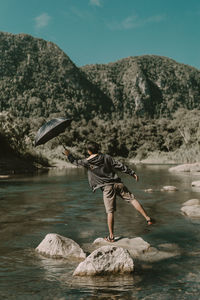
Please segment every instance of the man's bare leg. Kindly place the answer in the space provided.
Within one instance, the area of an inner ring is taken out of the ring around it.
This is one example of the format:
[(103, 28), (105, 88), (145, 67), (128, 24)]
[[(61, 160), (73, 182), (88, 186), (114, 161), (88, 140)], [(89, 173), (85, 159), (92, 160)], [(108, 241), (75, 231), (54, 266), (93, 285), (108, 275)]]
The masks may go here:
[(107, 222), (109, 231), (109, 235), (110, 239), (113, 239), (114, 237), (114, 212), (110, 213), (108, 213), (107, 216)]
[(143, 216), (146, 220), (146, 221), (150, 221), (151, 219), (147, 214), (141, 204), (135, 199), (130, 201), (131, 203), (135, 208), (139, 213), (140, 211), (141, 216), (142, 214)]

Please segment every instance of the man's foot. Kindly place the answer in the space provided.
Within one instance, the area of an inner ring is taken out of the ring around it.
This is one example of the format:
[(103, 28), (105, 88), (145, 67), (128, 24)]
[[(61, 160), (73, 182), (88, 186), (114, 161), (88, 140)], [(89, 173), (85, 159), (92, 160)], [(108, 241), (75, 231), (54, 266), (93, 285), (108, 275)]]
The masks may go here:
[(155, 224), (155, 219), (154, 221), (151, 217), (150, 219), (146, 220), (148, 226)]
[(106, 240), (106, 241), (111, 243), (115, 242), (115, 238), (114, 237), (112, 238), (109, 236), (105, 237), (104, 240)]

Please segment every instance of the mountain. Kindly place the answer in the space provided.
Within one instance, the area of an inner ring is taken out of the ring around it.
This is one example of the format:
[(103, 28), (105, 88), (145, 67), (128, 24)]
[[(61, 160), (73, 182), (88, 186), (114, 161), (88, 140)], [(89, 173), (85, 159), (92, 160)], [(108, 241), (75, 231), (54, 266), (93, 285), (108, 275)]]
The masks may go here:
[(113, 110), (113, 104), (110, 98), (105, 95), (102, 91), (88, 80), (83, 72), (78, 68), (75, 65), (65, 53), (54, 44), (25, 34), (12, 34), (0, 32), (0, 92), (0, 111), (9, 110), (18, 117), (43, 117), (47, 118), (54, 115), (83, 116), (86, 118), (90, 118), (98, 112), (100, 117)]
[(151, 117), (169, 116), (179, 108), (194, 109), (200, 109), (200, 71), (190, 66), (178, 63), (175, 61), (166, 57), (150, 55), (126, 58), (113, 63), (103, 64), (87, 65), (81, 68), (85, 73), (89, 81), (99, 87), (107, 96), (111, 98), (117, 112), (121, 118), (134, 115), (135, 113), (141, 115)]
[(79, 69), (58, 46), (50, 42), (24, 34), (12, 34), (0, 32), (0, 62), (1, 66), (0, 73), (0, 111), (11, 110), (13, 114), (19, 117), (41, 117), (46, 118), (61, 115), (66, 115), (78, 118), (83, 117), (91, 120), (95, 115), (102, 119), (113, 112), (116, 117), (121, 119), (136, 115), (151, 117), (169, 116), (179, 108), (200, 109), (200, 71), (192, 67), (177, 62), (166, 57), (151, 55), (125, 58), (116, 62), (105, 64), (87, 65)]

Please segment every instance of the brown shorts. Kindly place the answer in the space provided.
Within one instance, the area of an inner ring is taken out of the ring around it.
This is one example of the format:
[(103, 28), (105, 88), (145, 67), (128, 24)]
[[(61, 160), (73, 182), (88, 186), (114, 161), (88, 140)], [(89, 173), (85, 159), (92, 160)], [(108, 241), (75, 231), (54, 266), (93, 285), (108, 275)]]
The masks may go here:
[(106, 213), (110, 213), (116, 211), (116, 196), (119, 196), (124, 200), (128, 202), (135, 199), (135, 197), (127, 188), (123, 183), (114, 183), (116, 184), (108, 185), (107, 185), (103, 187), (102, 186), (104, 205), (105, 205)]

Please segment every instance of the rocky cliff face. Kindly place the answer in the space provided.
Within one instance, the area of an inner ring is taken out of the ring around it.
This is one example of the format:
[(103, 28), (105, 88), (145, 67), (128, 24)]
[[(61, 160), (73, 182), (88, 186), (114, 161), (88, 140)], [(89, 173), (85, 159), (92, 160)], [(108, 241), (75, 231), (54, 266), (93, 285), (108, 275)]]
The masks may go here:
[(58, 48), (55, 44), (23, 34), (16, 35), (0, 32), (0, 62), (1, 66), (0, 73), (0, 111), (10, 109), (16, 116), (25, 117), (33, 116), (38, 117), (42, 116), (47, 117), (54, 114), (79, 116), (82, 115), (87, 118), (91, 118), (98, 110), (99, 116), (103, 115), (106, 111), (109, 113), (113, 106), (112, 101), (87, 79), (84, 73), (75, 66), (75, 65), (63, 51)]
[(200, 108), (200, 71), (192, 67), (178, 63), (171, 59), (152, 55), (146, 55), (144, 56), (126, 58), (116, 62), (105, 65), (89, 65), (82, 67), (89, 80), (95, 84), (106, 94), (111, 98), (116, 110), (120, 112), (121, 110), (121, 115), (133, 115), (135, 112), (139, 114), (150, 116), (169, 116), (180, 107), (191, 109)]

